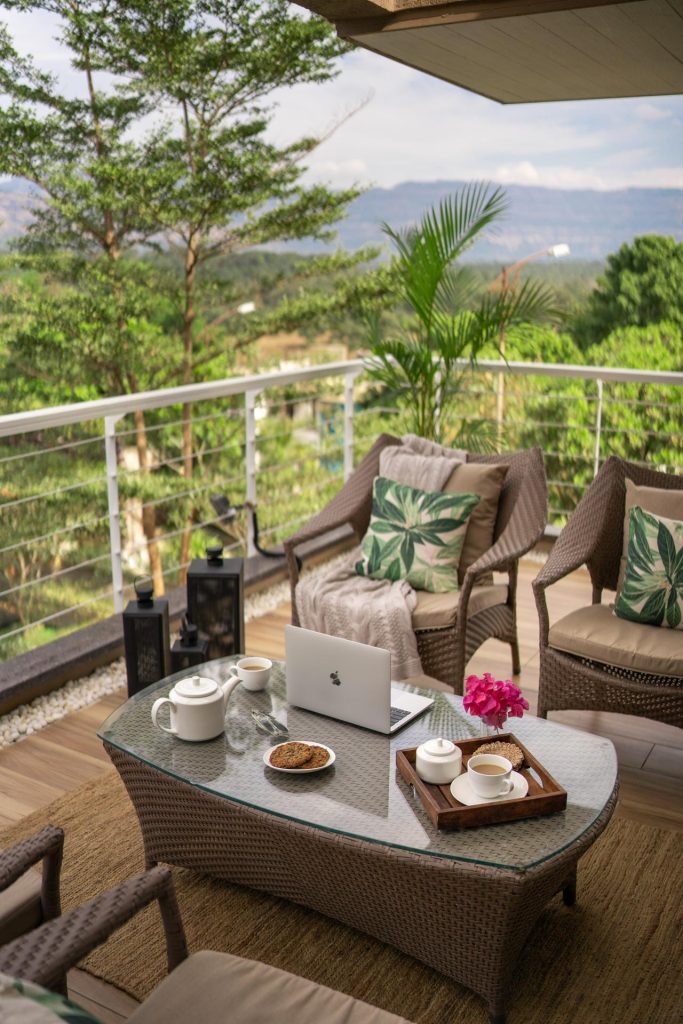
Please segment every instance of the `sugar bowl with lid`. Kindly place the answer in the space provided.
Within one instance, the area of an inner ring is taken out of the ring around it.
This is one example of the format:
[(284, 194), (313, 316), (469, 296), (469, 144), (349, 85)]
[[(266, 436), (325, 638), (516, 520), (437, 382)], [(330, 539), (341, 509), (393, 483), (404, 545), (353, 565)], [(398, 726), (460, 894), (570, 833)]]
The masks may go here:
[(415, 765), (418, 776), (425, 782), (440, 785), (448, 785), (461, 774), (462, 766), (462, 751), (456, 744), (449, 740), (441, 738), (434, 738), (425, 742), (417, 748)]

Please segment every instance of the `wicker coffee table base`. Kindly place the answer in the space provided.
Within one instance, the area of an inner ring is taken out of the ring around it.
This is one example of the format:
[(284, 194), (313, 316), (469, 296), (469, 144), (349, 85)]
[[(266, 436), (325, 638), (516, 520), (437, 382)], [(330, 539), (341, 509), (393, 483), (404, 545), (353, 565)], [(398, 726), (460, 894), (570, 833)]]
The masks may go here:
[(303, 825), (220, 798), (169, 776), (104, 743), (110, 757), (120, 774), (139, 817), (148, 867), (160, 862), (187, 867), (297, 902), (384, 941), (436, 969), (479, 994), (486, 1001), (493, 1023), (502, 1024), (515, 964), (530, 931), (548, 900), (562, 890), (567, 903), (574, 902), (577, 861), (609, 822), (616, 799), (616, 788), (597, 822), (567, 850), (528, 871), (517, 872), (406, 852)]

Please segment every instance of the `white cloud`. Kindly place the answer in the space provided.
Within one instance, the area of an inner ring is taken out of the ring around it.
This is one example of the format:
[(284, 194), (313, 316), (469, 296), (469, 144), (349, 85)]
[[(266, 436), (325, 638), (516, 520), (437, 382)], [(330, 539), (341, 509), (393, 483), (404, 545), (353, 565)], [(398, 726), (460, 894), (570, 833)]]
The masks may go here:
[(650, 103), (641, 103), (636, 106), (634, 113), (637, 118), (644, 121), (657, 121), (670, 118), (671, 114), (669, 110), (665, 110)]
[(494, 174), (495, 180), (504, 184), (510, 183), (525, 184), (538, 184), (540, 180), (539, 170), (529, 161), (523, 161), (510, 167), (504, 165), (499, 167)]

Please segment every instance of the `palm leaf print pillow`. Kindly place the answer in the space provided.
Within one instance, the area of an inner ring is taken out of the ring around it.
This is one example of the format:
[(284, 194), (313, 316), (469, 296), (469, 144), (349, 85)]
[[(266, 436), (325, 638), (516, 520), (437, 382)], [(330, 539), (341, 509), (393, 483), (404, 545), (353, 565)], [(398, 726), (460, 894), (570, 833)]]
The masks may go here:
[(676, 629), (683, 629), (683, 522), (660, 517), (645, 511), (640, 506), (632, 506), (629, 516), (629, 533), (624, 580), (615, 605), (615, 615), (632, 621)]
[(472, 494), (452, 494), (425, 491), (395, 482), (383, 477), (374, 480), (371, 520), (362, 544), (362, 557), (355, 565), (356, 573), (377, 579), (406, 580), (416, 589), (437, 592), (458, 590), (457, 571), (470, 515), (479, 501), (479, 496)]

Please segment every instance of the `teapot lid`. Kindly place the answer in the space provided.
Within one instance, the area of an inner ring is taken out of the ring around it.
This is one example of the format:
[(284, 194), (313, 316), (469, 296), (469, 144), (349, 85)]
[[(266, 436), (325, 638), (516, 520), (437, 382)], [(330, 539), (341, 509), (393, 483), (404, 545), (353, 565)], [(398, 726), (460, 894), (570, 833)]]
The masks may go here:
[(426, 741), (422, 748), (425, 753), (431, 756), (438, 757), (447, 757), (452, 755), (456, 748), (454, 743), (449, 740), (441, 738), (437, 738)]
[(208, 697), (216, 693), (218, 689), (218, 685), (214, 680), (194, 674), (193, 676), (182, 679), (175, 686), (176, 692), (183, 697), (196, 698)]

